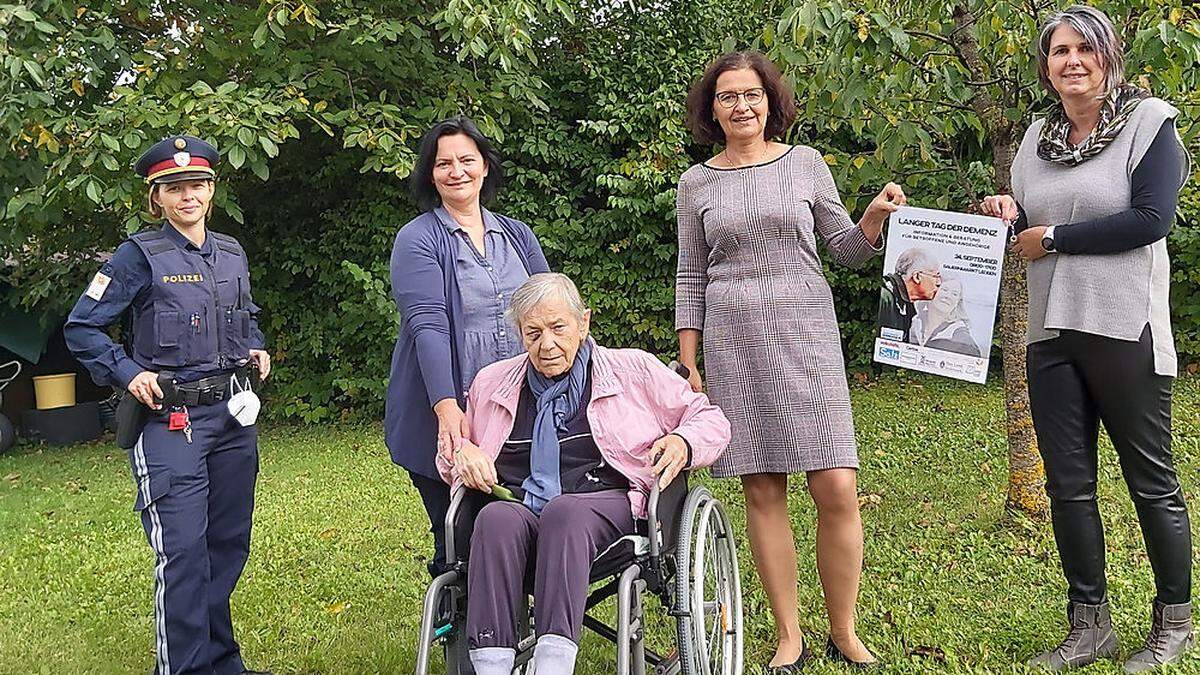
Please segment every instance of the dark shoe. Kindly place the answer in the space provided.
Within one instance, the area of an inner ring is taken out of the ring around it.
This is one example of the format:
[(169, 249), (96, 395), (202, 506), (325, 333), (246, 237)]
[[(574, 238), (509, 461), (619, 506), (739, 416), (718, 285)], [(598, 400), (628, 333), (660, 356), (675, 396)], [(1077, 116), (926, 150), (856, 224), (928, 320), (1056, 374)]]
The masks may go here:
[(247, 669), (242, 672), (242, 675), (272, 675), (271, 671), (263, 671), (251, 670)]
[(830, 636), (827, 640), (825, 648), (825, 657), (836, 662), (844, 664), (856, 670), (871, 670), (881, 667), (881, 662), (877, 660), (862, 662), (852, 660), (843, 653)]
[(1105, 602), (1097, 605), (1087, 605), (1075, 603), (1068, 603), (1068, 613), (1071, 629), (1060, 645), (1031, 659), (1027, 664), (1031, 667), (1048, 669), (1055, 672), (1085, 666), (1103, 658), (1113, 658), (1116, 654), (1118, 647), (1117, 637), (1112, 627), (1109, 604)]
[(1148, 671), (1162, 665), (1178, 661), (1184, 653), (1194, 645), (1190, 603), (1167, 605), (1155, 600), (1152, 612), (1152, 624), (1148, 636), (1142, 649), (1131, 656), (1124, 664), (1124, 671), (1128, 673)]
[(778, 666), (767, 666), (763, 669), (766, 675), (790, 675), (800, 673), (807, 664), (813, 657), (808, 647), (807, 640), (803, 640), (801, 652), (797, 659), (791, 663)]

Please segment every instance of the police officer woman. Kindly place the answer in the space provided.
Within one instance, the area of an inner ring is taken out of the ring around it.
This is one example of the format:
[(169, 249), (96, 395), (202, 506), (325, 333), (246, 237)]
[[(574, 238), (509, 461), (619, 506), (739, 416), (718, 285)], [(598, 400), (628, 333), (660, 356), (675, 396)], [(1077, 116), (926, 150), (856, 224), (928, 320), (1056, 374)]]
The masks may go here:
[[(258, 466), (256, 419), (259, 404), (251, 386), (269, 374), (271, 362), (255, 318), (258, 310), (251, 300), (247, 255), (235, 239), (205, 228), (213, 197), (217, 149), (200, 138), (175, 135), (156, 144), (139, 159), (134, 169), (149, 183), (149, 213), (165, 220), (161, 227), (132, 234), (99, 271), (70, 314), (64, 333), (69, 347), (97, 383), (125, 389), (148, 409), (130, 453), (138, 509), (148, 541), (156, 556), (154, 595), (156, 674), (189, 673), (237, 674), (246, 672), (232, 628), (229, 600), (249, 554), (253, 498)], [(114, 344), (104, 331), (129, 308), (131, 333), (126, 345)]]

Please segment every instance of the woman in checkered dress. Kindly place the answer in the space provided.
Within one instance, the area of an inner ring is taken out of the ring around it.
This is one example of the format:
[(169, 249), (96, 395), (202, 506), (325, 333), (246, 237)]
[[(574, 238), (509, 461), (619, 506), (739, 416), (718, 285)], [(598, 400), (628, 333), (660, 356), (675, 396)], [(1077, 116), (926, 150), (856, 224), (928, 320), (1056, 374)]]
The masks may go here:
[(688, 124), (699, 143), (726, 144), (720, 155), (690, 168), (680, 179), (677, 205), (679, 252), (676, 298), (681, 361), (693, 370), (692, 384), (698, 391), (703, 385), (695, 362), (702, 333), (709, 398), (723, 409), (732, 424), (733, 443), (711, 470), (718, 477), (740, 476), (744, 490), (752, 552), (774, 615), (780, 639), (770, 667), (791, 673), (810, 656), (798, 626), (796, 553), (786, 503), (788, 474), (804, 472), (818, 512), (817, 559), (831, 630), (825, 653), (833, 658), (866, 666), (875, 659), (855, 634), (854, 616), (862, 559), (862, 528), (856, 490), (857, 453), (839, 332), (831, 294), (816, 251), (818, 233), (838, 263), (860, 266), (882, 248), (881, 229), (888, 215), (906, 201), (900, 186), (890, 183), (870, 204), (859, 224), (852, 223), (821, 154), (810, 147), (785, 145), (768, 140), (784, 133), (797, 114), (791, 90), (784, 84), (777, 68), (759, 53), (741, 52), (725, 55), (713, 63), (688, 95)]

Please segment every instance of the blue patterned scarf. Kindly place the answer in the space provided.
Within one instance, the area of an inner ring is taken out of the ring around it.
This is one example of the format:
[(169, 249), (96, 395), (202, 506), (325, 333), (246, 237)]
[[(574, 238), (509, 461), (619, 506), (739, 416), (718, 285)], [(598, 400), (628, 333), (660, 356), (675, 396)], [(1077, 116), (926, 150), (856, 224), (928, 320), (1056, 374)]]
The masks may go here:
[(530, 476), (521, 484), (525, 494), (523, 503), (537, 515), (551, 499), (561, 494), (560, 451), (559, 431), (565, 432), (569, 421), (577, 414), (583, 396), (590, 365), (592, 346), (590, 338), (581, 344), (568, 374), (557, 380), (546, 377), (537, 371), (531, 362), (527, 368), (527, 382), (536, 401), (536, 415), (534, 420), (530, 458)]

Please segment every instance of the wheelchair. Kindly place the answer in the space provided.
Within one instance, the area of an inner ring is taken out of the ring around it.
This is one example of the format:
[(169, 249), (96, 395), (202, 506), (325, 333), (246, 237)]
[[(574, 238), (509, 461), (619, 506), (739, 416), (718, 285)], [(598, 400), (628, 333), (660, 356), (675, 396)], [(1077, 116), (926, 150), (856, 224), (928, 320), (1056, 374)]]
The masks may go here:
[[(592, 564), (583, 626), (615, 644), (617, 675), (741, 675), (743, 666), (743, 614), (736, 544), (724, 506), (703, 486), (688, 487), (688, 471), (683, 471), (661, 492), (656, 482), (648, 501), (647, 519), (637, 521), (635, 534), (623, 537), (598, 555)], [(441, 645), (448, 675), (472, 674), (465, 631), (469, 536), (474, 516), (491, 497), (461, 486), (454, 492), (446, 520), (446, 553), (449, 569), (434, 579), (425, 593), (415, 674), (428, 675), (431, 652)], [(657, 596), (659, 605), (675, 620), (676, 649), (668, 655), (657, 654), (645, 645), (645, 597), (647, 593)], [(515, 673), (530, 674), (535, 640), (527, 595), (519, 633), (526, 636), (516, 648)], [(615, 595), (617, 599), (616, 625), (611, 627), (590, 615), (594, 606)]]

